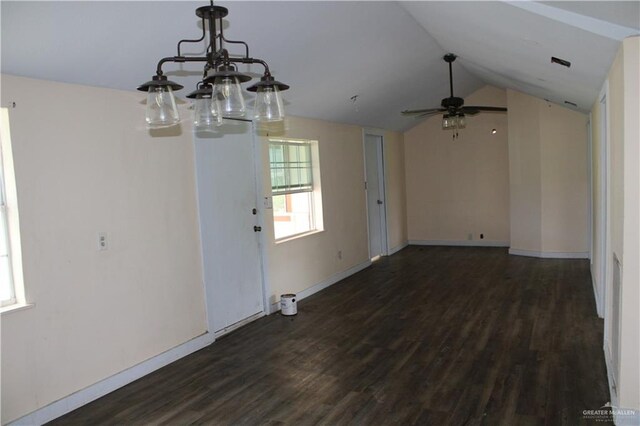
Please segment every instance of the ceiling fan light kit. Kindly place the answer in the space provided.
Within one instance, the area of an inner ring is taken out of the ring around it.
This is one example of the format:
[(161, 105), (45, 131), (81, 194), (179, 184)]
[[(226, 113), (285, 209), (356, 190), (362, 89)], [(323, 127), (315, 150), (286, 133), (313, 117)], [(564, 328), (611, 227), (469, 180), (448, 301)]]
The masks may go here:
[(442, 121), (442, 130), (454, 130), (454, 139), (457, 139), (457, 130), (466, 128), (466, 115), (472, 116), (482, 112), (506, 112), (507, 108), (502, 107), (480, 106), (464, 106), (464, 99), (459, 97), (455, 97), (453, 93), (453, 86), (452, 63), (456, 60), (457, 56), (451, 53), (444, 55), (443, 60), (448, 63), (449, 71), (449, 77), (450, 97), (442, 99), (440, 108), (413, 110), (406, 110), (402, 111), (402, 115), (414, 116), (419, 118), (437, 114), (443, 114)]
[[(252, 119), (258, 122), (281, 122), (285, 116), (281, 92), (290, 87), (274, 79), (265, 60), (250, 57), (248, 44), (243, 41), (227, 40), (223, 31), (223, 18), (227, 16), (229, 9), (214, 5), (212, 0), (209, 5), (197, 8), (195, 12), (202, 21), (202, 36), (196, 40), (184, 39), (179, 41), (177, 47), (177, 55), (163, 58), (157, 64), (156, 75), (149, 81), (139, 86), (138, 90), (147, 92), (146, 123), (149, 128), (159, 128), (173, 126), (181, 122), (175, 98), (174, 91), (182, 89), (182, 85), (168, 80), (162, 69), (163, 65), (168, 62), (180, 63), (193, 62), (203, 63), (203, 78), (197, 85), (196, 90), (185, 97), (193, 100), (193, 123), (195, 131), (215, 131), (222, 123), (223, 118), (245, 121), (246, 107), (240, 84), (251, 80), (251, 76), (239, 72), (236, 64), (259, 64), (265, 69), (261, 81), (246, 89), (257, 94)], [(181, 43), (198, 43), (205, 42), (205, 56), (186, 56), (181, 54)], [(244, 45), (245, 55), (231, 55), (226, 47), (227, 43)]]
[(442, 130), (463, 129), (466, 127), (466, 119), (464, 114), (461, 113), (457, 115), (451, 115), (447, 114), (443, 115), (442, 126)]

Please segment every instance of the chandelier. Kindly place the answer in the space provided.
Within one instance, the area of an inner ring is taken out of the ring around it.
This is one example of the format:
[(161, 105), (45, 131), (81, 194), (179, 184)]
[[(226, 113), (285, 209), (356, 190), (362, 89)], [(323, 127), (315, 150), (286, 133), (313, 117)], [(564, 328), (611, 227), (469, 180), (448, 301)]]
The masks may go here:
[[(147, 92), (146, 121), (149, 128), (159, 128), (173, 126), (181, 122), (173, 91), (183, 89), (182, 85), (169, 80), (164, 74), (162, 68), (165, 63), (170, 62), (180, 63), (193, 62), (204, 63), (203, 76), (194, 91), (185, 96), (193, 101), (193, 123), (195, 131), (215, 131), (216, 127), (221, 125), (224, 118), (246, 121), (253, 121), (246, 118), (247, 113), (244, 98), (240, 84), (249, 81), (252, 77), (238, 71), (237, 64), (258, 64), (263, 66), (264, 73), (259, 81), (246, 89), (257, 94), (251, 118), (258, 122), (278, 122), (284, 120), (284, 108), (280, 92), (289, 89), (289, 86), (274, 79), (265, 60), (250, 57), (248, 44), (243, 41), (227, 40), (224, 35), (222, 19), (228, 14), (228, 9), (220, 6), (215, 6), (211, 0), (210, 5), (197, 8), (195, 13), (202, 21), (202, 36), (197, 40), (184, 39), (177, 42), (177, 56), (164, 57), (158, 61), (156, 73), (151, 80), (139, 86), (138, 90)], [(198, 43), (204, 41), (206, 49), (204, 56), (186, 56), (181, 53), (181, 44), (186, 43)], [(226, 44), (236, 44), (244, 46), (244, 55), (232, 55), (226, 48)]]

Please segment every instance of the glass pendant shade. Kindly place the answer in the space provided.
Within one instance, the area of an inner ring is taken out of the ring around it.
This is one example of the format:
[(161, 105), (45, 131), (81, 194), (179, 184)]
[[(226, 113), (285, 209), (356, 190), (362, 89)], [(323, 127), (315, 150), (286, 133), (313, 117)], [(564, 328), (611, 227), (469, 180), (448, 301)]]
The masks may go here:
[(220, 112), (220, 106), (218, 102), (210, 97), (198, 97), (194, 102), (194, 116), (193, 123), (195, 131), (215, 131), (216, 128), (222, 124), (222, 116)]
[(457, 128), (462, 129), (466, 127), (466, 120), (465, 115), (462, 114), (457, 117)]
[(216, 77), (215, 79), (213, 91), (214, 95), (220, 103), (221, 112), (223, 116), (236, 117), (242, 117), (245, 115), (246, 109), (241, 87), (238, 78), (234, 76), (223, 76), (221, 77)]
[(277, 86), (264, 86), (257, 89), (254, 111), (254, 120), (261, 122), (276, 122), (284, 120), (284, 108), (280, 92)]
[(148, 90), (146, 110), (146, 121), (148, 126), (152, 128), (159, 128), (172, 126), (178, 124), (180, 120), (179, 114), (171, 86), (149, 86)]
[(451, 117), (448, 115), (444, 115), (442, 121), (442, 129), (444, 129), (445, 130), (450, 128), (453, 127), (453, 121), (455, 118), (456, 117)]

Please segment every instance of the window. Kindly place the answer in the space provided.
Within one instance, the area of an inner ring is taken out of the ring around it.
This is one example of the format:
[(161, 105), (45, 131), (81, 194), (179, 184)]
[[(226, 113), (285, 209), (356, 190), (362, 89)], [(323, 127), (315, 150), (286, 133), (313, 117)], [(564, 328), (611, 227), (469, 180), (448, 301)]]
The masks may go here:
[(15, 294), (13, 282), (13, 276), (11, 269), (11, 260), (9, 256), (10, 250), (7, 213), (6, 196), (4, 174), (2, 158), (2, 150), (0, 147), (0, 306), (6, 306), (15, 303)]
[(15, 306), (19, 303), (24, 303), (24, 293), (22, 285), (22, 276), (20, 240), (18, 233), (19, 227), (16, 195), (9, 126), (9, 117), (7, 108), (0, 108), (0, 115), (0, 308)]
[(317, 141), (270, 139), (269, 144), (269, 152), (275, 239), (279, 240), (293, 236), (308, 233), (314, 231), (322, 230), (321, 198), (320, 193), (320, 180), (317, 156)]

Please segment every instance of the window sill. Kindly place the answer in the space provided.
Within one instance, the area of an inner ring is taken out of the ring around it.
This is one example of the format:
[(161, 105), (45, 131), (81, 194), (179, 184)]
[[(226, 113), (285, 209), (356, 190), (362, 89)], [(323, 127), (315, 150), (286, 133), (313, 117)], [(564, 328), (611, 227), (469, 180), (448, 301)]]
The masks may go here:
[(18, 303), (10, 305), (0, 308), (0, 315), (3, 315), (15, 312), (29, 309), (35, 307), (35, 304), (31, 303)]
[(299, 239), (305, 237), (324, 232), (323, 228), (322, 230), (314, 230), (298, 234), (296, 234), (276, 240), (274, 243), (279, 244)]

